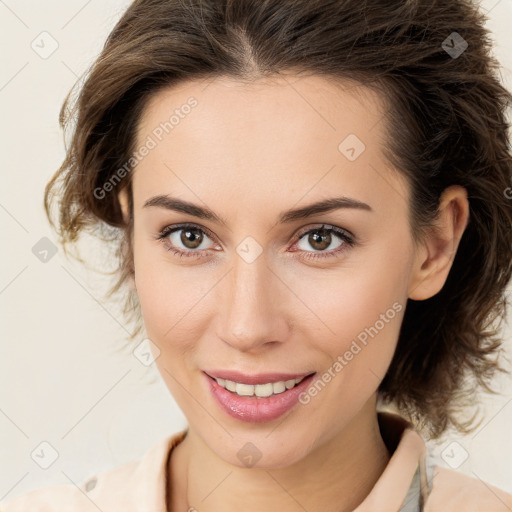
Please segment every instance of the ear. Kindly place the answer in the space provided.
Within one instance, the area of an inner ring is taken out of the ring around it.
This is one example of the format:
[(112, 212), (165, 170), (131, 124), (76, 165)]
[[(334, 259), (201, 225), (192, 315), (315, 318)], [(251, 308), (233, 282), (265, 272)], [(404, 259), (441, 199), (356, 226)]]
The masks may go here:
[(127, 187), (124, 187), (117, 195), (119, 203), (121, 207), (123, 218), (126, 224), (129, 218), (129, 200), (128, 191)]
[(441, 197), (435, 224), (418, 247), (414, 263), (409, 286), (409, 298), (416, 300), (425, 300), (435, 295), (443, 288), (454, 260), (460, 240), (469, 220), (469, 206), (466, 189), (456, 184), (445, 189)]
[[(124, 221), (127, 223), (129, 222), (130, 213), (129, 196), (129, 192), (127, 187), (125, 187), (117, 194), (118, 200), (121, 208)], [(135, 276), (132, 273), (129, 278), (130, 282), (130, 286), (135, 290), (136, 290)], [(133, 235), (132, 237), (132, 245), (133, 243)]]

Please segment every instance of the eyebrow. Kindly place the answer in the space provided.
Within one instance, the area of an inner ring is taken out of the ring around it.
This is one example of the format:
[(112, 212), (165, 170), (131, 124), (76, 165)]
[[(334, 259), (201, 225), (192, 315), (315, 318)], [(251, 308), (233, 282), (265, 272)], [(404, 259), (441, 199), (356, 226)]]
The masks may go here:
[[(328, 212), (339, 209), (358, 209), (372, 212), (374, 210), (367, 204), (355, 199), (342, 196), (343, 197), (330, 198), (298, 208), (285, 211), (280, 213), (278, 222), (283, 223), (287, 223), (307, 218), (314, 215)], [(167, 195), (157, 195), (149, 199), (144, 203), (143, 208), (154, 207), (162, 208), (191, 215), (199, 218), (216, 222), (220, 224), (227, 225), (227, 221), (209, 209), (189, 202), (181, 199), (171, 197)]]

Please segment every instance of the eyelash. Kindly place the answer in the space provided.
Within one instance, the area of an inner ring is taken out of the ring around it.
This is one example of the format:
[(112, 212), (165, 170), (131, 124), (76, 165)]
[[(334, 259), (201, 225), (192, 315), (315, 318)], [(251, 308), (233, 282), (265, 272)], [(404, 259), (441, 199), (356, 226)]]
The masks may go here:
[[(324, 231), (328, 234), (333, 233), (341, 239), (343, 243), (333, 250), (320, 252), (304, 251), (306, 254), (300, 257), (306, 259), (314, 260), (323, 259), (331, 257), (335, 257), (349, 248), (357, 244), (351, 234), (347, 231), (334, 226), (322, 224), (321, 226), (305, 230), (298, 233), (294, 245), (299, 242), (304, 235), (313, 232)], [(177, 249), (168, 242), (167, 238), (169, 235), (177, 231), (184, 230), (188, 228), (194, 228), (205, 234), (211, 239), (215, 238), (209, 230), (194, 224), (188, 223), (164, 227), (155, 238), (163, 244), (165, 249), (180, 257), (201, 257), (200, 251), (190, 250), (185, 251)]]

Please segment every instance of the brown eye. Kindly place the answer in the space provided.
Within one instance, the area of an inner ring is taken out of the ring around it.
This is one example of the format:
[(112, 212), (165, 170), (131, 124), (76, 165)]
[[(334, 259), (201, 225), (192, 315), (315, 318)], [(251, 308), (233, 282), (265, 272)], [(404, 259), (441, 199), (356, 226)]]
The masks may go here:
[(318, 231), (310, 233), (308, 237), (308, 242), (314, 249), (323, 251), (328, 248), (331, 243), (332, 237), (330, 233), (325, 230), (318, 230)]
[(157, 238), (162, 241), (169, 250), (173, 250), (189, 256), (199, 255), (205, 249), (211, 249), (215, 247), (215, 243), (205, 230), (193, 225), (180, 225), (182, 226), (166, 227)]
[[(332, 250), (336, 249), (345, 243), (345, 240), (341, 234), (337, 234), (333, 229), (318, 228), (316, 229), (310, 230), (300, 237), (297, 247), (306, 252), (313, 252), (317, 251), (324, 252), (328, 249)], [(315, 251), (308, 250), (308, 246)]]
[(194, 249), (200, 246), (203, 240), (203, 235), (200, 229), (194, 228), (189, 228), (185, 229), (181, 229), (180, 240), (187, 249)]

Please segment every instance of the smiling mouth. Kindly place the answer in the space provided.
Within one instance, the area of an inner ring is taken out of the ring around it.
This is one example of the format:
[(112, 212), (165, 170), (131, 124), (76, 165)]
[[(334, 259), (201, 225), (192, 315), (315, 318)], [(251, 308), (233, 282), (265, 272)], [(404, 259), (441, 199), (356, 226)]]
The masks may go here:
[(250, 384), (239, 382), (233, 380), (221, 378), (216, 378), (208, 375), (212, 380), (216, 381), (218, 385), (236, 395), (243, 397), (251, 397), (264, 398), (279, 394), (291, 389), (298, 385), (302, 381), (317, 372), (315, 372), (299, 377), (290, 379), (273, 381), (260, 384)]

